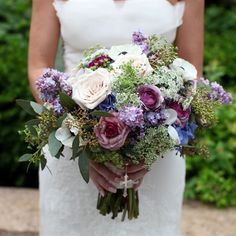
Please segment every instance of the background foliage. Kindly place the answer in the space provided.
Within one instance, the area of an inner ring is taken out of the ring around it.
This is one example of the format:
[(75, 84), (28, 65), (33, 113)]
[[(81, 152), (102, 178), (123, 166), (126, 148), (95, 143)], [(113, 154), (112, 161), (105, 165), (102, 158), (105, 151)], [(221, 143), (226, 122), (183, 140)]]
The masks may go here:
[[(37, 177), (38, 173), (37, 168), (32, 168), (26, 173), (27, 166), (17, 162), (18, 157), (25, 152), (25, 146), (17, 132), (28, 118), (26, 114), (19, 109), (15, 104), (15, 98), (24, 98), (26, 99), (31, 97), (27, 79), (27, 46), (30, 16), (30, 8), (31, 2), (24, 0), (10, 0), (6, 1), (0, 0), (0, 100), (0, 126), (1, 130), (0, 135), (0, 185), (8, 185), (18, 186), (37, 187), (38, 183)], [(210, 132), (202, 134), (202, 141), (210, 146), (211, 156), (208, 160), (196, 158), (187, 159), (187, 175), (186, 198), (199, 199), (206, 202), (215, 204), (220, 207), (225, 206), (236, 205), (236, 122), (236, 106), (235, 102), (233, 106), (225, 107), (218, 111), (219, 117), (219, 125)], [(236, 69), (235, 65), (236, 57), (236, 7), (231, 7), (228, 1), (222, 1), (224, 5), (217, 1), (217, 5), (211, 5), (209, 0), (209, 3), (206, 12), (205, 56), (205, 74), (208, 79), (220, 82), (229, 89), (236, 95), (236, 90), (233, 86), (235, 82), (236, 74)]]

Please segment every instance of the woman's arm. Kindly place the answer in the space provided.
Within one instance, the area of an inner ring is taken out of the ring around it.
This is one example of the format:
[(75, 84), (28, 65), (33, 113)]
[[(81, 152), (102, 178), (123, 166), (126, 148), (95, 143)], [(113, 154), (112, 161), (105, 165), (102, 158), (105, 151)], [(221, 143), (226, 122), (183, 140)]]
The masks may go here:
[(50, 67), (54, 67), (55, 60), (58, 43), (60, 31), (59, 22), (55, 10), (53, 6), (53, 0), (33, 0), (32, 10), (32, 14), (30, 32), (29, 48), (28, 57), (28, 75), (32, 93), (36, 101), (41, 102), (39, 98), (38, 93), (35, 86), (35, 82), (42, 73), (45, 68)]
[(183, 23), (178, 29), (177, 33), (176, 44), (179, 50), (179, 56), (194, 64), (198, 71), (198, 77), (202, 77), (203, 71), (203, 61), (204, 27), (204, 6), (205, 0), (185, 0), (186, 7), (183, 19)]

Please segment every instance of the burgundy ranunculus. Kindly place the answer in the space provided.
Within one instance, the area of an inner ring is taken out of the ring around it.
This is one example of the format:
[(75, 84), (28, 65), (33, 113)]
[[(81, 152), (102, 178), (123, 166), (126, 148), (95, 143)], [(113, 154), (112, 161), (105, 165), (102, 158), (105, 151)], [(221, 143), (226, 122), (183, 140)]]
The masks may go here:
[(123, 146), (130, 131), (129, 127), (122, 122), (122, 121), (118, 119), (118, 113), (111, 113), (114, 115), (111, 117), (101, 117), (99, 123), (94, 129), (97, 139), (99, 143), (103, 148), (115, 151), (119, 149)]
[(168, 103), (168, 107), (173, 109), (177, 112), (177, 116), (182, 125), (185, 126), (186, 123), (188, 122), (191, 111), (191, 109), (189, 108), (186, 110), (183, 109), (182, 104), (174, 101), (172, 101)]
[(153, 85), (143, 85), (138, 88), (138, 92), (140, 99), (144, 105), (148, 110), (152, 110), (153, 111), (157, 109), (161, 105), (164, 100), (164, 99), (161, 94), (161, 92), (158, 87), (157, 87)]

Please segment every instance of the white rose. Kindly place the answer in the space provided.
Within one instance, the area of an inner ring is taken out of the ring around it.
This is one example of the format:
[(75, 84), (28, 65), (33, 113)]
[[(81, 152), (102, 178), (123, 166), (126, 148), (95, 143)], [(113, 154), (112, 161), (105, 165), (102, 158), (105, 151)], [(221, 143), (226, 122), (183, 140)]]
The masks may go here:
[(72, 80), (71, 84), (72, 88), (72, 99), (83, 109), (93, 109), (106, 99), (106, 98), (111, 92), (111, 88), (112, 82), (110, 73), (105, 69), (103, 68), (98, 68), (98, 69), (94, 71), (90, 71), (87, 73), (83, 74), (79, 74), (77, 78)]
[(194, 65), (185, 60), (180, 58), (176, 58), (170, 66), (170, 68), (176, 71), (181, 74), (183, 78), (185, 81), (197, 79), (197, 71)]
[(131, 44), (128, 44), (124, 45), (112, 46), (108, 53), (108, 56), (115, 61), (119, 55), (121, 55), (123, 53), (135, 55), (140, 55), (142, 54), (142, 50), (140, 46)]
[(78, 80), (78, 77), (82, 75), (87, 73), (91, 73), (93, 71), (90, 69), (86, 69), (88, 68), (82, 69), (74, 68), (72, 71), (70, 76), (66, 81), (67, 84), (72, 87), (75, 85)]
[(136, 69), (141, 77), (145, 76), (151, 73), (153, 70), (146, 55), (144, 54), (140, 55), (128, 54), (122, 55), (124, 54), (120, 55), (119, 55), (114, 63), (112, 63), (113, 71), (114, 69), (115, 74), (119, 74), (118, 75), (122, 73), (122, 71), (120, 67), (124, 64), (131, 62), (133, 67)]

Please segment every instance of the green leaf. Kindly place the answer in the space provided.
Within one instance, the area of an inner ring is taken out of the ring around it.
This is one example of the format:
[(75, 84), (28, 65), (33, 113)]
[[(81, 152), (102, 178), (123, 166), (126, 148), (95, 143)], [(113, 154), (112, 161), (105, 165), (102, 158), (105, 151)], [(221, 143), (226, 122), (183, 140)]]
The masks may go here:
[(17, 99), (16, 102), (20, 107), (28, 113), (32, 115), (36, 115), (37, 114), (32, 107), (30, 103), (32, 102), (30, 101), (21, 99)]
[(79, 155), (80, 146), (79, 143), (80, 145), (79, 140), (79, 135), (75, 136), (75, 137), (73, 141), (72, 148), (72, 158), (71, 158), (72, 160), (76, 159)]
[(35, 126), (33, 125), (37, 126), (40, 122), (40, 120), (38, 119), (33, 119), (26, 122), (27, 127), (28, 125)]
[(32, 154), (25, 154), (21, 156), (18, 161), (20, 162), (24, 162), (28, 161), (32, 158)]
[(40, 157), (41, 170), (45, 170), (43, 169), (45, 168), (47, 163), (47, 160), (43, 155), (41, 156)]
[(34, 111), (35, 112), (38, 114), (41, 114), (44, 110), (45, 108), (41, 105), (35, 102), (31, 101), (30, 100), (30, 104)]
[(64, 93), (61, 92), (59, 95), (60, 99), (60, 102), (63, 107), (68, 109), (69, 111), (74, 110), (77, 105), (72, 98)]
[(82, 176), (86, 183), (90, 182), (89, 181), (89, 158), (90, 154), (88, 150), (86, 149), (82, 151), (79, 157), (78, 161), (80, 172)]
[(93, 114), (91, 115), (102, 117), (110, 117), (114, 116), (114, 115), (108, 112), (100, 111), (94, 111), (90, 113)]
[(33, 136), (37, 136), (38, 135), (37, 131), (34, 127), (33, 125), (27, 125), (28, 128), (30, 132)]
[(62, 154), (63, 150), (64, 150), (64, 146), (63, 145), (55, 156), (55, 158), (59, 159)]
[(49, 136), (48, 141), (49, 150), (52, 156), (55, 157), (58, 153), (61, 147), (62, 147), (62, 143), (57, 139), (56, 139), (55, 135), (56, 131), (55, 130), (51, 132)]
[(67, 116), (66, 112), (65, 114), (64, 114), (58, 118), (56, 125), (57, 123), (57, 127), (61, 127), (62, 123)]

